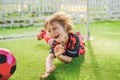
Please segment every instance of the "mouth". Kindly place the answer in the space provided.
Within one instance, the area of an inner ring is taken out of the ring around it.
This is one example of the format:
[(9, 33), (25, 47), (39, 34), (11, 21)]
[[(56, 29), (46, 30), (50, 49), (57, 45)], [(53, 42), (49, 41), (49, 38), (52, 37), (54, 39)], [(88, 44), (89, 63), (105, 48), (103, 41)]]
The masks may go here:
[(60, 36), (58, 35), (54, 37), (56, 38), (54, 39), (56, 39)]

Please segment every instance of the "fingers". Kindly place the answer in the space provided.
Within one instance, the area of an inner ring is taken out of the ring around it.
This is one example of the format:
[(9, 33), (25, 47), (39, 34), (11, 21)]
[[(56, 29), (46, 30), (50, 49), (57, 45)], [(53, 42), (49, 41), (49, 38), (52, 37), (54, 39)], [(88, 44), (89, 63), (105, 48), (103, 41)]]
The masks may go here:
[(55, 55), (56, 57), (63, 54), (65, 51), (64, 46), (63, 48), (62, 44), (60, 44), (56, 46), (54, 50)]

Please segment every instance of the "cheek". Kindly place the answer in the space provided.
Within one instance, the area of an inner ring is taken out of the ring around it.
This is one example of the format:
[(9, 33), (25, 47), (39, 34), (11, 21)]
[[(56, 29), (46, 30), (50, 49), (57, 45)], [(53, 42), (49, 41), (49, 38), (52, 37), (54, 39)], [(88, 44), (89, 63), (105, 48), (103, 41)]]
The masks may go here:
[(61, 34), (65, 34), (65, 32), (63, 28), (60, 28), (59, 31)]
[(59, 31), (61, 32), (61, 35), (65, 36), (67, 33), (63, 30)]
[(59, 31), (63, 34), (65, 33), (64, 30)]

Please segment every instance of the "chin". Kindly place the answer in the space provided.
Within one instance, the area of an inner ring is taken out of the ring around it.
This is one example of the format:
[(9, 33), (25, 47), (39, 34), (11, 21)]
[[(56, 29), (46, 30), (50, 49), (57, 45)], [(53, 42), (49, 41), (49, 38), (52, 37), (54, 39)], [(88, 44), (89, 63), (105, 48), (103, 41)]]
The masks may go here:
[(62, 42), (58, 40), (54, 40), (57, 41), (59, 43), (60, 43)]
[(62, 43), (63, 41), (59, 39), (55, 39), (55, 41), (59, 42), (57, 43)]

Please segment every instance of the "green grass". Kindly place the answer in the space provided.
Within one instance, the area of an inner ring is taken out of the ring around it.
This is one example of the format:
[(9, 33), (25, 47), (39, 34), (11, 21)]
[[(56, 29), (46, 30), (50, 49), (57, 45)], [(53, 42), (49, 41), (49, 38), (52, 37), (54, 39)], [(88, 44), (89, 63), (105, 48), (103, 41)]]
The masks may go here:
[(0, 28), (0, 36), (9, 36), (14, 35), (27, 34), (35, 34), (39, 32), (40, 30), (41, 25), (40, 27), (34, 27), (36, 26), (32, 27), (26, 27), (20, 26), (22, 27), (18, 27), (6, 28)]
[[(117, 22), (105, 22), (93, 23), (90, 25), (91, 35), (94, 39), (95, 40), (89, 41), (85, 41), (86, 45), (86, 54), (74, 59), (71, 63), (67, 64), (65, 64), (56, 59), (55, 60), (54, 64), (55, 64), (57, 68), (55, 72), (49, 77), (46, 79), (44, 80), (120, 80), (120, 36), (120, 21), (115, 21)], [(39, 80), (38, 76), (42, 75), (44, 73), (45, 69), (45, 60), (49, 52), (49, 45), (48, 45), (43, 41), (45, 40), (39, 41), (34, 37), (35, 38), (29, 38), (17, 39), (0, 41), (0, 47), (10, 49), (8, 50), (12, 51), (15, 56), (17, 60), (17, 68), (14, 74), (10, 79), (11, 80)], [(79, 27), (82, 25), (75, 25), (75, 27), (74, 31), (80, 31), (83, 33), (85, 33), (84, 27)]]

